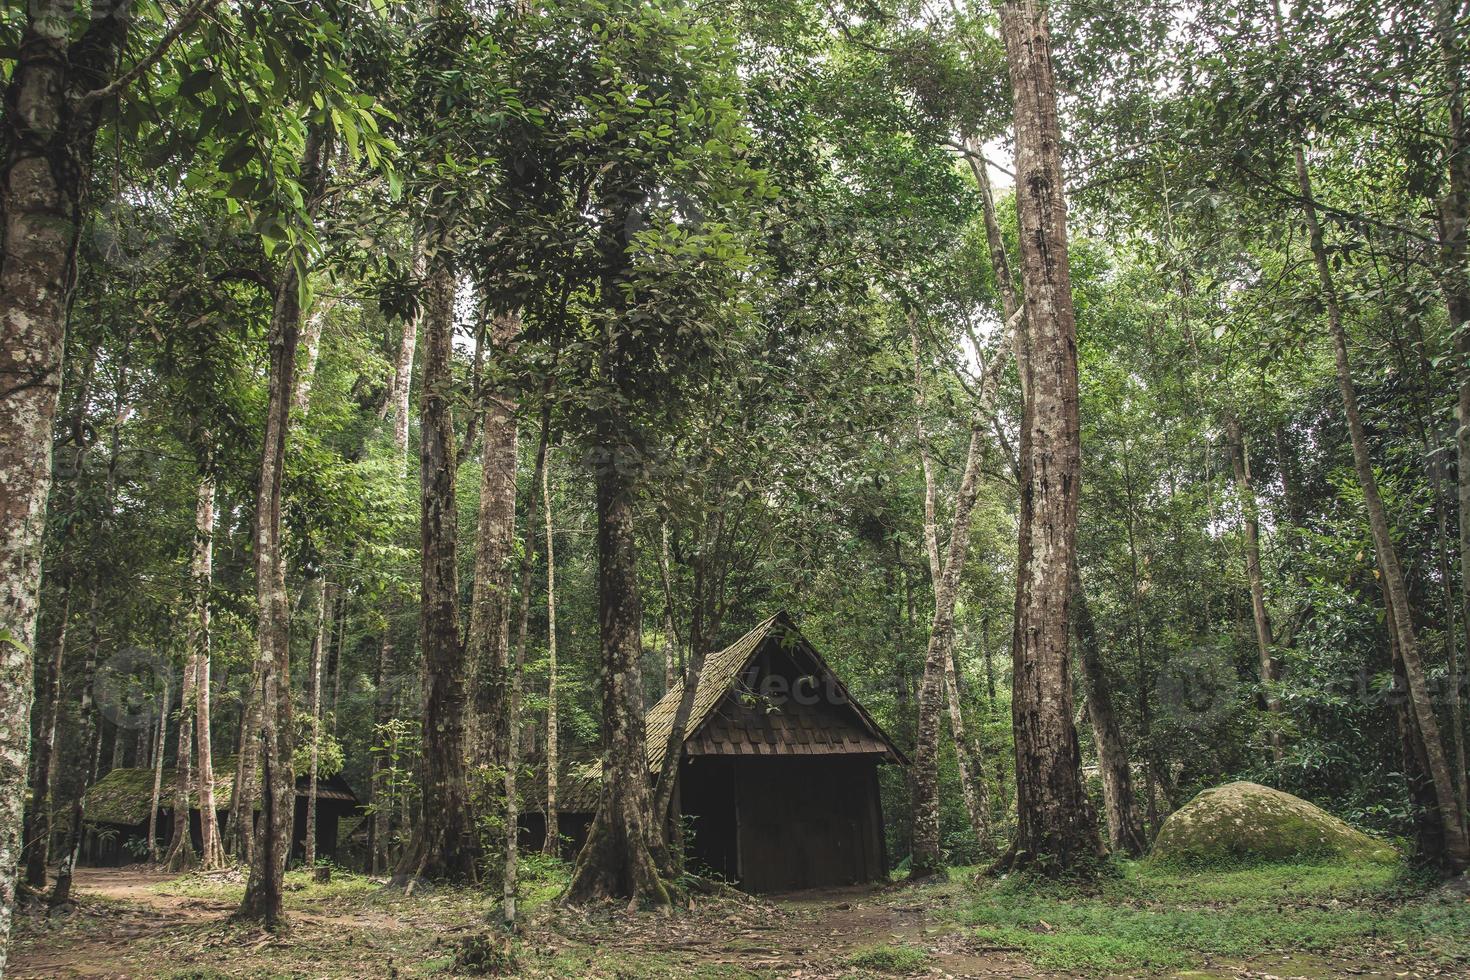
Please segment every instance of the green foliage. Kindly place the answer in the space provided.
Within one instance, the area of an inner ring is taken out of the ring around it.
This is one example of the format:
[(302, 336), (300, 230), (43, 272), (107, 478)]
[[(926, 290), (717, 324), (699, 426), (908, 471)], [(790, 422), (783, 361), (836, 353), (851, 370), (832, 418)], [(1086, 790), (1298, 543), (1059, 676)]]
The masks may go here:
[(863, 946), (853, 952), (847, 959), (851, 966), (884, 974), (899, 975), (917, 974), (928, 970), (931, 956), (923, 949), (903, 943)]

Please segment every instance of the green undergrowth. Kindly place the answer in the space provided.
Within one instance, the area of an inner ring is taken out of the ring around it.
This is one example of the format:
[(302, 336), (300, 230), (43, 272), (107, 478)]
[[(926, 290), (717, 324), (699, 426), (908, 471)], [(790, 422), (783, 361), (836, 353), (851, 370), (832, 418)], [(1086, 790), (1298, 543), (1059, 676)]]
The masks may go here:
[[(303, 907), (329, 899), (358, 899), (370, 897), (381, 889), (381, 883), (365, 876), (336, 870), (328, 883), (314, 882), (310, 871), (293, 869), (285, 874), (283, 899), (286, 908)], [(239, 902), (244, 895), (246, 871), (242, 868), (233, 873), (199, 873), (187, 874), (152, 886), (152, 891), (161, 895), (227, 903)]]
[(1114, 872), (1089, 883), (1060, 884), (1020, 877), (974, 885), (957, 903), (954, 915), (983, 946), (1015, 950), (1041, 967), (1078, 974), (1191, 969), (1217, 960), (1238, 961), (1273, 952), (1371, 955), (1374, 948), (1406, 947), (1429, 965), (1470, 969), (1470, 903), (1436, 893), (1395, 866), (1379, 864), (1280, 864), (1228, 869), (1190, 870), (1119, 861)]
[(922, 949), (902, 942), (883, 945), (873, 945), (861, 947), (854, 951), (848, 959), (849, 965), (862, 969), (884, 974), (911, 974), (927, 971), (930, 959), (929, 953)]
[[(328, 883), (315, 882), (307, 870), (288, 871), (285, 877), (283, 898), (286, 910), (319, 908), (322, 902), (328, 900), (344, 908), (373, 905), (391, 905), (405, 900), (401, 890), (386, 887), (382, 879), (335, 869)], [(559, 897), (570, 881), (570, 866), (561, 859), (528, 854), (521, 861), (518, 893), (521, 912), (530, 912)], [(153, 891), (161, 895), (234, 904), (241, 900), (244, 893), (245, 870), (241, 869), (232, 874), (206, 873), (189, 874), (152, 886)], [(426, 884), (416, 888), (415, 896), (473, 908), (499, 901), (499, 887), (480, 890)]]

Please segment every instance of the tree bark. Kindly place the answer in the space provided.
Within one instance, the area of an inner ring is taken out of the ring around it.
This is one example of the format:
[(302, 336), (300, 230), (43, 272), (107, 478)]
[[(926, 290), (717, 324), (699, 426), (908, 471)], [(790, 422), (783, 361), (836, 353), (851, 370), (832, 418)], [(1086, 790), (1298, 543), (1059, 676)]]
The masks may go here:
[[(1260, 561), (1259, 530), (1259, 505), (1254, 486), (1242, 429), (1238, 419), (1232, 413), (1227, 420), (1227, 437), (1230, 441), (1233, 471), (1242, 509), (1246, 567), (1251, 597), (1254, 632), (1257, 647), (1263, 699), (1267, 709), (1273, 715), (1280, 715), (1282, 707), (1274, 686), (1279, 680), (1279, 670), (1274, 654), (1274, 639), (1265, 600), (1264, 582)], [(1273, 757), (1278, 763), (1284, 758), (1280, 729), (1273, 723), (1270, 736)]]
[[(978, 419), (973, 425), (964, 474), (957, 495), (947, 563), (941, 559), (937, 530), (937, 487), (932, 451), (923, 415), (926, 401), (918, 332), (910, 315), (910, 337), (914, 360), (917, 434), (924, 480), (924, 536), (935, 603), (924, 675), (919, 694), (919, 714), (912, 783), (914, 823), (911, 878), (943, 873), (944, 867), (939, 847), (938, 740), (938, 684), (944, 685), (962, 792), (974, 836), (983, 849), (989, 845), (988, 792), (983, 775), (983, 763), (966, 736), (954, 663), (954, 611), (968, 543), (970, 522), (979, 487), (979, 470), (984, 444)], [(1001, 361), (999, 353), (982, 380), (982, 413), (988, 415)]]
[(311, 715), (311, 743), (309, 753), (309, 771), (303, 863), (309, 869), (316, 865), (317, 795), (317, 781), (319, 769), (322, 709), (322, 673), (323, 649), (328, 637), (328, 586), (324, 583), (316, 595), (316, 627), (311, 648), (308, 682), (308, 698)]
[(226, 852), (248, 864), (253, 863), (254, 839), (252, 826), (256, 785), (258, 748), (256, 715), (258, 708), (257, 685), (252, 681), (242, 693), (242, 698), (236, 768), (233, 778), (231, 802), (226, 824), (224, 845)]
[(101, 100), (84, 101), (81, 96), (108, 83), (126, 35), (133, 4), (119, 3), (92, 10), (89, 25), (74, 39), (72, 8), (53, 4), (32, 4), (21, 33), (0, 116), (0, 282), (0, 428), (0, 975), (5, 969), (20, 857), (30, 741), (34, 643), (47, 501), (51, 480), (52, 427), (60, 390), (66, 317), (75, 276), (77, 243), (84, 216), (84, 198), (92, 170), (95, 138), (103, 107)]
[(51, 793), (56, 732), (62, 689), (62, 676), (71, 604), (70, 573), (65, 573), (60, 590), (60, 609), (55, 632), (48, 647), (51, 652), (47, 664), (45, 688), (41, 694), (42, 713), (35, 747), (31, 791), (29, 836), (24, 848), (25, 882), (35, 890), (43, 890), (46, 884), (53, 824)]
[(319, 356), (321, 339), (327, 315), (336, 303), (330, 300), (322, 300), (315, 304), (302, 327), (298, 356), (301, 363), (297, 364), (293, 398), (293, 410), (302, 415), (308, 412), (313, 383)]
[[(919, 688), (917, 737), (913, 762), (913, 800), (914, 832), (910, 877), (914, 879), (945, 873), (940, 847), (938, 769), (940, 699), (953, 640), (955, 603), (967, 551), (971, 517), (978, 492), (984, 438), (978, 421), (972, 427), (964, 474), (956, 497), (950, 542), (940, 578), (934, 583), (935, 599), (923, 677)], [(962, 777), (968, 783), (971, 775), (962, 772)], [(984, 827), (975, 827), (977, 834), (984, 833)]]
[(506, 729), (504, 772), (505, 818), (505, 859), (502, 878), (502, 919), (507, 928), (514, 929), (516, 923), (518, 878), (517, 873), (519, 825), (518, 771), (521, 761), (519, 738), (520, 732), (522, 693), (522, 677), (529, 622), (530, 597), (535, 555), (535, 535), (532, 529), (538, 505), (537, 494), (544, 489), (546, 456), (550, 427), (550, 403), (543, 397), (542, 421), (532, 476), (532, 494), (528, 502), (526, 532), (520, 570), (520, 592), (516, 643), (511, 661), (507, 666)]
[(1094, 620), (1081, 583), (1080, 575), (1074, 567), (1072, 575), (1073, 627), (1081, 650), (1088, 714), (1098, 752), (1110, 845), (1114, 851), (1133, 857), (1140, 857), (1146, 851), (1146, 839), (1137, 819), (1128, 753), (1113, 704), (1111, 683), (1108, 677)]
[(1082, 783), (1079, 746), (1073, 721), (1069, 650), (1071, 573), (1075, 552), (1080, 463), (1076, 338), (1070, 284), (1056, 98), (1045, 9), (1039, 0), (1005, 0), (1000, 7), (1000, 21), (1012, 85), (1016, 135), (1017, 199), (1024, 298), (1026, 402), (1021, 435), (1021, 484), (1013, 698), (1018, 806), (1018, 832), (1006, 865), (1057, 873), (1085, 870), (1102, 851), (1095, 821)]
[(465, 648), (460, 639), (455, 475), (457, 446), (453, 419), (454, 383), (452, 367), (456, 278), (442, 232), (430, 257), (424, 317), (425, 338), (420, 399), (421, 550), (422, 554), (420, 643), (424, 658), (421, 766), (422, 776), (421, 812), (410, 843), (394, 871), (394, 882), (409, 888), (420, 878), (475, 883), (478, 879), (479, 837), (467, 780), (466, 735), (468, 701)]
[(160, 808), (162, 776), (167, 734), (167, 720), (171, 707), (170, 674), (166, 674), (163, 680), (161, 701), (159, 703), (159, 720), (152, 763), (153, 773), (153, 780), (148, 822), (148, 839), (150, 860), (156, 864), (160, 861), (157, 830), (158, 814)]
[[(405, 322), (394, 366), (394, 372), (379, 414), (380, 418), (393, 420), (393, 442), (402, 454), (406, 454), (408, 445), (410, 398), (416, 343), (421, 314), (416, 314)], [(425, 270), (424, 259), (416, 244), (412, 263), (415, 276), (422, 278)]]
[[(1453, 0), (1437, 0), (1435, 27), (1445, 74), (1448, 141), (1448, 192), (1440, 207), (1441, 258), (1444, 271), (1441, 280), (1458, 366), (1456, 418), (1457, 501), (1460, 557), (1459, 614), (1463, 651), (1470, 658), (1470, 266), (1470, 245), (1467, 241), (1467, 222), (1470, 218), (1470, 136), (1465, 119), (1463, 42), (1459, 32), (1463, 5)], [(1462, 806), (1470, 809), (1470, 800), (1465, 791), (1466, 780), (1464, 722), (1458, 676), (1452, 676), (1452, 718), (1458, 783)]]
[(190, 632), (190, 645), (194, 652), (196, 675), (194, 683), (197, 764), (196, 768), (197, 796), (201, 818), (201, 867), (210, 870), (223, 866), (224, 858), (216, 815), (211, 729), (211, 684), (212, 678), (209, 594), (212, 586), (212, 563), (215, 510), (215, 483), (212, 475), (207, 472), (200, 479), (196, 508), (195, 550), (191, 572), (194, 609)]
[[(1006, 324), (1015, 324), (1022, 304), (1017, 292), (995, 207), (992, 188), (979, 145), (972, 139), (966, 139), (966, 158), (982, 198), (982, 214), (989, 256), (1002, 304), (1002, 310)], [(1012, 350), (1018, 367), (1025, 364), (1027, 357), (1026, 347), (1027, 335), (1025, 330), (1017, 328), (1010, 336)], [(1029, 397), (1025, 370), (1019, 370), (1023, 403)]]
[(675, 661), (678, 644), (675, 620), (673, 592), (670, 570), (668, 528), (666, 520), (660, 524), (660, 570), (664, 596), (664, 692), (672, 690), (678, 675), (683, 672), (676, 669)]
[[(254, 829), (250, 870), (244, 897), (234, 917), (275, 930), (287, 926), (282, 902), (284, 870), (289, 856), (295, 792), (294, 743), (290, 681), (290, 616), (282, 541), (282, 504), (286, 449), (295, 389), (296, 360), (299, 344), (302, 313), (295, 265), (287, 263), (280, 274), (269, 334), (268, 398), (255, 517), (255, 565), (259, 622), (257, 627), (258, 649), (252, 679), (256, 702), (253, 737), (258, 743), (261, 779), (261, 813)], [(323, 134), (315, 127), (308, 133), (302, 169), (302, 186), (313, 210), (323, 185)], [(241, 823), (251, 820), (251, 809), (240, 812)], [(246, 765), (246, 752), (241, 751), (241, 766)]]
[(547, 613), (548, 675), (546, 737), (547, 794), (546, 831), (543, 852), (549, 856), (558, 853), (559, 835), (558, 794), (559, 742), (558, 673), (554, 529), (549, 464), (543, 469), (542, 497), (544, 509), (547, 577)]
[(992, 846), (989, 824), (989, 816), (991, 805), (983, 758), (980, 748), (968, 736), (962, 713), (959, 677), (955, 661), (955, 646), (951, 642), (945, 664), (945, 688), (951, 731), (957, 753), (963, 797), (973, 832), (982, 850), (988, 852)]
[(641, 605), (638, 584), (634, 514), (635, 484), (632, 472), (637, 463), (618, 419), (605, 415), (599, 422), (594, 457), (598, 520), (598, 589), (603, 725), (603, 777), (598, 807), (583, 850), (579, 854), (567, 895), (570, 902), (579, 903), (616, 896), (668, 906), (671, 897), (660, 877), (650, 846), (648, 778), (641, 676)]
[(176, 873), (193, 868), (199, 859), (193, 847), (190, 824), (190, 790), (192, 786), (193, 721), (196, 704), (196, 686), (198, 674), (198, 655), (195, 638), (191, 636), (189, 644), (190, 649), (184, 666), (177, 739), (172, 829), (169, 847), (164, 863), (168, 871)]
[[(506, 714), (507, 676), (513, 596), (512, 561), (515, 545), (516, 476), (518, 465), (518, 402), (513, 388), (503, 384), (490, 386), (484, 395), (482, 429), (482, 470), (467, 658), (475, 677), (475, 712), (470, 757), (472, 766), (481, 769), (504, 765), (509, 730)], [(520, 328), (519, 317), (504, 314), (491, 322), (495, 375), (502, 376)]]
[[(392, 437), (397, 459), (406, 460), (408, 453), (409, 407), (416, 342), (421, 314), (416, 312), (404, 325), (392, 377), (379, 416), (393, 419)], [(384, 746), (379, 745), (371, 754), (369, 784), (370, 802), (373, 808), (369, 826), (369, 869), (372, 874), (380, 874), (387, 866), (387, 843), (391, 812), (385, 801), (378, 800), (382, 781)], [(393, 623), (399, 603), (391, 598), (385, 612), (385, 623), (380, 640), (378, 663), (375, 673), (374, 738), (391, 717), (392, 698), (388, 689), (391, 674), (396, 663)], [(416, 242), (413, 263), (415, 274), (421, 277), (424, 269), (423, 258)]]

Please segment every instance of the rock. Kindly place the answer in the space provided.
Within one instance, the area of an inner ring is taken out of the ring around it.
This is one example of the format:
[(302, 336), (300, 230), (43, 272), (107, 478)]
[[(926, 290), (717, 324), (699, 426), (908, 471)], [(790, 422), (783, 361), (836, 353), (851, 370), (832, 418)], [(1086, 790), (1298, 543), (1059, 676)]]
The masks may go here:
[(1244, 780), (1204, 791), (1165, 820), (1150, 852), (1150, 861), (1195, 865), (1213, 865), (1246, 862), (1286, 862), (1296, 860), (1394, 862), (1399, 857), (1393, 847), (1359, 831), (1304, 799)]

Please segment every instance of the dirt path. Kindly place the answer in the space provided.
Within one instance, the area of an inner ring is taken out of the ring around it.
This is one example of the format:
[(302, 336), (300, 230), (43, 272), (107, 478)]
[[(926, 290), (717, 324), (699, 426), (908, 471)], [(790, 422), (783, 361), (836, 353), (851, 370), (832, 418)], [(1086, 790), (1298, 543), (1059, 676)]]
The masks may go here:
[(1005, 977), (1021, 978), (1042, 976), (1036, 970), (1007, 952), (981, 948), (955, 926), (937, 923), (933, 912), (948, 902), (947, 896), (936, 896), (934, 904), (913, 905), (914, 893), (862, 887), (793, 894), (777, 900), (780, 905), (802, 914), (793, 924), (792, 937), (804, 940), (813, 955), (807, 965), (814, 967), (824, 962), (844, 962), (862, 950), (896, 943), (930, 953), (931, 975), (961, 978)]
[(221, 918), (229, 911), (198, 899), (175, 898), (159, 895), (150, 888), (175, 876), (167, 874), (137, 870), (77, 868), (72, 890), (78, 901), (75, 909), (55, 913), (38, 906), (17, 911), (16, 940), (8, 974), (13, 978), (116, 976), (124, 955), (137, 940), (190, 922)]
[[(204, 898), (161, 894), (157, 888), (176, 876), (135, 869), (83, 869), (75, 880), (78, 908), (65, 916), (35, 910), (19, 919), (11, 978), (139, 977), (177, 974), (210, 977), (273, 975), (323, 977), (453, 975), (453, 950), (463, 937), (485, 928), (475, 895), (445, 892), (407, 899), (368, 886), (351, 895), (297, 892), (293, 933), (280, 940), (227, 924), (234, 902), (223, 885)], [(550, 911), (531, 921), (524, 944), (528, 951), (522, 977), (793, 977), (802, 980), (877, 975), (862, 959), (893, 948), (920, 958), (909, 975), (954, 978), (1035, 977), (1041, 974), (1006, 952), (981, 949), (959, 931), (939, 924), (932, 910), (948, 898), (928, 895), (922, 907), (912, 891), (854, 888), (801, 893), (769, 901), (721, 900), (675, 916)]]
[(599, 926), (586, 931), (557, 927), (562, 934), (584, 942), (597, 935), (601, 944), (618, 947), (634, 957), (664, 959), (672, 976), (708, 974), (722, 969), (751, 971), (804, 980), (876, 975), (886, 972), (866, 960), (895, 948), (915, 959), (903, 972), (911, 976), (966, 978), (1030, 978), (1044, 975), (1006, 951), (982, 948), (956, 927), (940, 923), (932, 912), (949, 900), (940, 894), (931, 905), (916, 906), (914, 893), (868, 886), (797, 893), (668, 918), (640, 917), (637, 928), (624, 927), (609, 935)]

